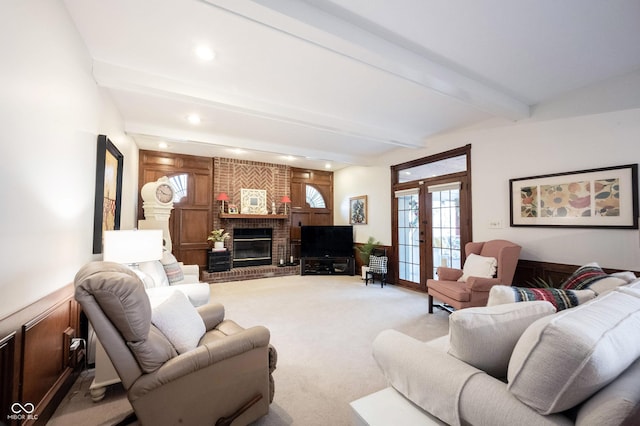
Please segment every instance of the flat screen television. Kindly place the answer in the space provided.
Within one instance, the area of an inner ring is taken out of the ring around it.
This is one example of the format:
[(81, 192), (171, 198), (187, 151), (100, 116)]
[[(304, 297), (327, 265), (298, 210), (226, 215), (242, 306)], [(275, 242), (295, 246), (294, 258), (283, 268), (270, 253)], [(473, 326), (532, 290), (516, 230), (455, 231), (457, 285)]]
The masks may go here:
[(301, 257), (351, 257), (354, 255), (353, 242), (353, 226), (301, 226)]

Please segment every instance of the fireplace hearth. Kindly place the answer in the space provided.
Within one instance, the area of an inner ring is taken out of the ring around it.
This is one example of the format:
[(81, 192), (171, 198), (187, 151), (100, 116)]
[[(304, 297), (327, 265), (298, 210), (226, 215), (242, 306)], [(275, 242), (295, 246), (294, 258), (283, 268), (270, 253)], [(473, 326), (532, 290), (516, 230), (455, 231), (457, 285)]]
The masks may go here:
[(233, 231), (233, 268), (252, 266), (267, 265), (272, 265), (272, 238), (273, 230), (270, 228), (235, 228)]

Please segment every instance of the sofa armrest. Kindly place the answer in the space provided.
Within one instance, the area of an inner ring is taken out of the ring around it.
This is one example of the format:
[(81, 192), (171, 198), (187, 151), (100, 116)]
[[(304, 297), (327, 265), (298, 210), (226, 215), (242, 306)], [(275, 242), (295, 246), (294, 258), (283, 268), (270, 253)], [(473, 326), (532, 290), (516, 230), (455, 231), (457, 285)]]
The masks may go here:
[(210, 304), (203, 305), (196, 308), (199, 314), (202, 318), (205, 324), (206, 331), (213, 329), (224, 320), (225, 312), (224, 306), (219, 303), (208, 303)]
[(270, 333), (268, 329), (262, 326), (256, 326), (244, 330), (236, 334), (208, 342), (192, 350), (172, 358), (152, 373), (141, 376), (129, 390), (129, 395), (132, 402), (155, 389), (215, 364), (256, 349), (263, 348), (264, 352), (264, 367), (265, 375), (268, 370), (268, 348), (270, 337)]
[(486, 292), (490, 291), (491, 287), (500, 284), (500, 279), (496, 278), (472, 277), (467, 278), (467, 287), (471, 290), (475, 291)]
[(200, 282), (199, 266), (195, 264), (191, 265), (186, 265), (181, 262), (179, 264), (181, 268), (184, 275), (184, 280), (179, 283), (183, 284), (188, 283), (196, 283)]
[(506, 425), (532, 425), (543, 426), (574, 425), (573, 421), (561, 413), (546, 415), (542, 415), (530, 407), (520, 401), (508, 391), (505, 383), (486, 374), (478, 374), (470, 378), (462, 391), (459, 402), (461, 418), (465, 424)]
[(386, 330), (379, 334), (373, 342), (373, 355), (388, 382), (398, 391), (414, 403), (448, 424), (460, 424), (459, 418), (458, 403), (459, 396), (469, 378), (476, 374), (485, 374), (479, 370), (449, 355), (445, 352), (394, 330)]
[(438, 267), (437, 270), (438, 281), (457, 281), (463, 274), (463, 270), (446, 267)]

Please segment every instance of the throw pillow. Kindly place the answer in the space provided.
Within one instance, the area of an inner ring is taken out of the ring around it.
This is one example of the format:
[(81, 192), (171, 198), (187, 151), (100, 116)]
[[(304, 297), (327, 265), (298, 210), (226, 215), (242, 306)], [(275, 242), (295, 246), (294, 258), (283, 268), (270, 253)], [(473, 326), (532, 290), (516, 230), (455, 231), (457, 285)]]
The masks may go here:
[(371, 255), (369, 261), (369, 267), (371, 272), (378, 273), (387, 273), (387, 264), (388, 258), (385, 256), (377, 256)]
[(617, 291), (611, 291), (575, 308), (562, 311), (539, 320), (526, 329), (514, 348), (508, 367), (508, 390), (519, 400), (544, 415), (564, 411), (581, 403), (613, 380), (632, 364), (640, 355), (640, 346), (631, 336), (635, 336), (640, 328), (640, 299)]
[(153, 308), (152, 313), (152, 323), (162, 332), (175, 348), (178, 353), (181, 354), (196, 348), (200, 340), (206, 331), (204, 321), (197, 311), (182, 292), (178, 291), (174, 291), (167, 299)]
[(497, 262), (496, 258), (492, 257), (485, 257), (471, 253), (467, 258), (464, 264), (463, 271), (463, 275), (457, 280), (460, 282), (466, 282), (469, 277), (493, 278), (496, 274)]
[(593, 262), (585, 265), (579, 268), (568, 278), (559, 287), (565, 290), (580, 290), (589, 289), (593, 291), (598, 295), (614, 289), (618, 286), (628, 284), (629, 275), (626, 273), (619, 273), (608, 275), (601, 269), (597, 263)]
[(163, 256), (161, 260), (163, 267), (167, 276), (168, 281), (170, 285), (184, 280), (184, 274), (182, 269), (176, 258), (172, 254), (167, 251), (164, 251)]
[(492, 287), (490, 291), (487, 306), (491, 306), (510, 303), (539, 300), (551, 302), (558, 311), (576, 306), (589, 300), (593, 299), (596, 295), (592, 290), (566, 290), (551, 288), (525, 288), (500, 285)]
[(555, 309), (550, 303), (543, 301), (537, 301), (526, 303), (513, 303), (489, 307), (469, 308), (458, 310), (452, 313), (449, 318), (449, 354), (499, 379), (506, 377), (508, 363), (515, 345), (526, 328), (539, 318), (555, 313)]

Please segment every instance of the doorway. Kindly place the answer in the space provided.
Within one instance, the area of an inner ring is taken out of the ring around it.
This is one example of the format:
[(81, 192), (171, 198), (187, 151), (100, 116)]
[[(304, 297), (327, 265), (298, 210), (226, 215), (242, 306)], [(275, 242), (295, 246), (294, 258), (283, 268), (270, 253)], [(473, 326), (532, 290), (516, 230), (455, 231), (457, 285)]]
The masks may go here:
[(392, 235), (397, 263), (397, 275), (395, 280), (399, 285), (426, 292), (426, 280), (434, 277), (438, 266), (459, 268), (463, 261), (462, 248), (471, 238), (470, 144), (464, 147), (399, 165), (392, 166), (393, 192), (393, 224)]

